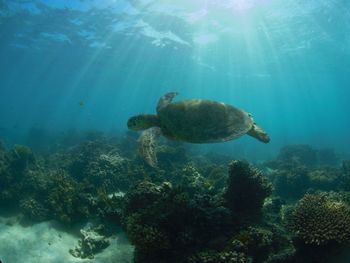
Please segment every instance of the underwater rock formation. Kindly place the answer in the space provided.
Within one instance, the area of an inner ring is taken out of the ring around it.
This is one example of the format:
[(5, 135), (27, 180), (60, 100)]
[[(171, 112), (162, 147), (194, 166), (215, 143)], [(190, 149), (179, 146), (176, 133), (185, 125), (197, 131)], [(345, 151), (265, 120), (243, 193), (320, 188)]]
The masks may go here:
[(318, 163), (321, 166), (337, 166), (339, 163), (339, 158), (334, 150), (335, 149), (327, 148), (323, 148), (325, 149), (320, 149), (317, 151)]
[(344, 174), (345, 175), (350, 177), (350, 160), (345, 160), (347, 161), (343, 161), (342, 165), (342, 169)]
[[(289, 201), (295, 201), (300, 198), (309, 191), (314, 191), (318, 190), (325, 191), (335, 191), (342, 188), (345, 190), (344, 176), (341, 170), (336, 166), (330, 166), (338, 163), (337, 155), (330, 149), (324, 149), (316, 150), (307, 145), (290, 145), (282, 148), (276, 159), (266, 162), (265, 161), (266, 173), (271, 180), (274, 186), (275, 194)], [(326, 158), (330, 158), (328, 161), (324, 160)]]
[(308, 166), (312, 166), (317, 164), (317, 151), (310, 146), (308, 145), (299, 144), (301, 145), (291, 145), (285, 146), (281, 149), (279, 154), (277, 158), (277, 160), (284, 163), (288, 163), (291, 165), (299, 166), (302, 165)]
[(310, 179), (309, 182), (310, 182), (310, 186), (311, 188), (323, 191), (329, 191), (339, 189), (340, 187), (342, 176), (341, 172), (338, 168), (325, 166), (323, 167), (317, 168), (310, 170), (309, 174), (308, 175)]
[(272, 191), (272, 185), (259, 170), (252, 168), (247, 162), (239, 161), (232, 161), (229, 165), (229, 174), (228, 185), (224, 195), (225, 205), (235, 213), (239, 214), (239, 216), (245, 219), (248, 217), (254, 217), (260, 214), (264, 201), (264, 199), (270, 195)]
[(342, 170), (341, 168), (342, 174), (341, 185), (341, 189), (345, 191), (350, 191), (350, 160), (344, 160), (342, 163)]
[(299, 144), (301, 145), (289, 145), (282, 147), (276, 159), (271, 161), (266, 162), (267, 166), (273, 169), (292, 169), (293, 167), (297, 167), (302, 166), (311, 168), (317, 166), (336, 166), (340, 160), (334, 150), (329, 148), (319, 149), (315, 149), (309, 145)]
[(110, 245), (109, 239), (104, 234), (104, 226), (100, 225), (96, 227), (89, 225), (84, 228), (80, 230), (81, 238), (78, 242), (79, 244), (75, 248), (70, 250), (69, 253), (75, 257), (86, 259), (84, 258), (93, 259), (96, 254), (99, 253)]
[(339, 194), (321, 193), (316, 194), (307, 194), (299, 201), (297, 203), (293, 211), (288, 220), (288, 224), (291, 230), (301, 239), (307, 244), (322, 245), (334, 241), (339, 243), (350, 242), (350, 207), (344, 202)]
[(310, 179), (307, 168), (302, 166), (300, 167), (295, 167), (291, 169), (278, 170), (270, 172), (270, 177), (272, 182), (273, 182), (275, 193), (279, 196), (288, 200), (295, 200), (303, 196), (310, 187)]

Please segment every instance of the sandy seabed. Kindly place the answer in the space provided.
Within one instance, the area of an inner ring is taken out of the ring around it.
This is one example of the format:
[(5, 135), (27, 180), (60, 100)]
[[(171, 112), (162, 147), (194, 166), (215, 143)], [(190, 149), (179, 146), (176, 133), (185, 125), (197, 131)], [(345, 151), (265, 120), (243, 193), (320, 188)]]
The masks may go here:
[(0, 259), (2, 263), (63, 263), (84, 262), (95, 263), (132, 263), (133, 247), (128, 243), (123, 234), (119, 234), (111, 238), (111, 245), (100, 253), (96, 255), (94, 259), (82, 259), (73, 257), (68, 251), (78, 244), (79, 237), (61, 230), (55, 226), (54, 222), (45, 222), (29, 226), (23, 226), (17, 223), (9, 224), (9, 218), (0, 218)]

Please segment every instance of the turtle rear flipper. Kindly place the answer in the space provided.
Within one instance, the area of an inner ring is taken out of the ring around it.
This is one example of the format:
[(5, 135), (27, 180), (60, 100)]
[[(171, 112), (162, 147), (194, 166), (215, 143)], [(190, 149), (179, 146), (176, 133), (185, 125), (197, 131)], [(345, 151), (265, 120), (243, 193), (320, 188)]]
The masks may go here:
[(138, 140), (139, 148), (139, 152), (145, 161), (152, 167), (157, 167), (156, 147), (160, 136), (162, 133), (160, 128), (158, 127), (154, 127), (146, 130), (142, 132), (142, 133)]
[(157, 107), (156, 109), (157, 113), (163, 108), (167, 106), (173, 99), (173, 98), (179, 94), (178, 92), (170, 92), (166, 94), (161, 97), (158, 102)]

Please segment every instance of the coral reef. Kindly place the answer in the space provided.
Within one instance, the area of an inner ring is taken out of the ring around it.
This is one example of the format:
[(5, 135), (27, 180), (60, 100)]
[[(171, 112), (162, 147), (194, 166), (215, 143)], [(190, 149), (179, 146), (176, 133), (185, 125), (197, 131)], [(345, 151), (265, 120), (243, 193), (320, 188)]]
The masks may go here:
[(251, 167), (247, 162), (239, 161), (232, 161), (229, 165), (229, 174), (228, 185), (224, 195), (225, 201), (225, 205), (235, 213), (239, 214), (239, 217), (247, 221), (247, 217), (253, 217), (259, 215), (264, 202), (264, 199), (270, 195), (272, 191), (272, 185), (263, 175), (260, 171)]
[(300, 144), (302, 145), (290, 145), (286, 146), (281, 149), (279, 154), (276, 159), (279, 162), (283, 165), (294, 166), (312, 166), (317, 164), (317, 151), (312, 148), (312, 147), (308, 145), (304, 145)]
[(35, 162), (35, 158), (33, 153), (31, 149), (26, 146), (22, 145), (15, 145), (12, 151), (11, 152), (11, 157), (10, 166), (13, 171), (19, 173), (23, 172), (28, 166), (29, 165), (34, 163)]
[(175, 166), (181, 163), (186, 163), (188, 158), (187, 157), (187, 153), (185, 148), (182, 144), (178, 143), (170, 143), (166, 144), (163, 144), (157, 148), (157, 156), (160, 167), (163, 168), (167, 169), (172, 168), (176, 168)]
[[(120, 217), (119, 204), (116, 198), (108, 197), (112, 190), (118, 189), (122, 182), (116, 180), (112, 181), (119, 187), (107, 187), (112, 184), (108, 178), (98, 181), (92, 176), (83, 179), (79, 177), (75, 178), (68, 172), (72, 162), (66, 160), (71, 151), (66, 154), (51, 157), (46, 161), (36, 158), (30, 149), (24, 146), (16, 146), (13, 150), (1, 152), (0, 159), (0, 204), (15, 210), (21, 211), (25, 218), (36, 223), (45, 220), (54, 219), (68, 225), (76, 223), (86, 218), (97, 215), (101, 218), (111, 217), (116, 218)], [(109, 155), (101, 153), (97, 158), (98, 162), (92, 157), (86, 164), (89, 168), (89, 174), (93, 174), (101, 177), (106, 174), (114, 179), (125, 177), (115, 172), (127, 168), (123, 158), (113, 152), (113, 154)], [(53, 166), (52, 164), (53, 160), (59, 160)], [(87, 146), (83, 144), (84, 154)], [(98, 168), (94, 169), (97, 162)], [(79, 157), (79, 161), (85, 158)], [(89, 145), (88, 149), (92, 150)]]
[(325, 148), (323, 149), (319, 149), (317, 153), (318, 159), (318, 164), (322, 166), (337, 166), (337, 165), (339, 162), (339, 158), (334, 149), (329, 148)]
[(115, 191), (122, 191), (128, 189), (130, 182), (126, 176), (128, 169), (128, 160), (122, 157), (118, 152), (114, 151), (115, 152), (109, 152), (106, 154), (102, 154), (94, 161), (89, 163), (88, 167), (88, 171), (85, 179), (97, 187), (103, 187), (112, 192)]
[(270, 178), (273, 183), (276, 194), (281, 197), (286, 199), (290, 199), (294, 200), (303, 196), (310, 187), (310, 179), (307, 168), (303, 167), (297, 167), (292, 169), (284, 170), (277, 170), (270, 173)]
[(241, 242), (244, 247), (246, 247), (246, 250), (250, 251), (250, 254), (254, 256), (254, 258), (258, 259), (259, 262), (262, 261), (261, 258), (266, 258), (273, 241), (273, 234), (270, 230), (262, 228), (250, 227), (246, 229), (241, 231), (235, 236), (234, 237), (234, 241), (238, 242), (237, 241)]
[(310, 187), (319, 190), (325, 191), (329, 191), (340, 188), (341, 180), (342, 175), (340, 170), (337, 168), (324, 166), (326, 167), (317, 168), (310, 170), (309, 175), (310, 181), (309, 179)]
[(197, 246), (204, 247), (209, 243), (214, 241), (213, 238), (227, 233), (230, 228), (231, 221), (230, 212), (220, 204), (223, 202), (214, 196), (201, 195), (200, 189), (194, 195), (180, 188), (173, 187), (168, 183), (164, 183), (160, 186), (147, 182), (138, 185), (125, 195), (124, 221), (126, 225), (126, 230), (129, 237), (136, 249), (136, 256), (137, 262), (157, 262), (167, 259), (165, 262), (181, 262), (185, 261), (187, 257), (193, 253)]
[(341, 172), (342, 170), (342, 176), (340, 186), (341, 184), (341, 189), (346, 191), (350, 191), (350, 160), (344, 160), (342, 163), (342, 167)]
[[(222, 154), (191, 151), (191, 158), (188, 153), (190, 149), (181, 144), (169, 142), (157, 147), (158, 166), (154, 168), (146, 164), (137, 154), (137, 137), (133, 133), (108, 138), (98, 133), (85, 134), (82, 138), (74, 132), (61, 139), (61, 144), (52, 146), (49, 152), (40, 154), (25, 146), (17, 145), (7, 151), (0, 143), (0, 209), (20, 213), (21, 223), (32, 224), (47, 220), (55, 220), (71, 231), (90, 221), (100, 226), (89, 225), (80, 231), (81, 239), (76, 247), (69, 252), (77, 258), (92, 258), (109, 245), (109, 237), (118, 227), (122, 227), (135, 248), (135, 263), (175, 263), (179, 262), (190, 263), (262, 262), (269, 263), (310, 262), (330, 262), (340, 247), (350, 242), (350, 193), (350, 161), (343, 161), (342, 167), (338, 167), (339, 161), (337, 154), (329, 149), (318, 150), (306, 145), (291, 145), (283, 148), (277, 158), (259, 165), (259, 171), (247, 162), (234, 160)], [(322, 193), (318, 190), (335, 192)]]
[[(268, 230), (277, 226), (255, 227), (249, 227), (245, 228), (249, 221), (261, 214), (264, 199), (271, 193), (271, 185), (261, 172), (251, 167), (248, 163), (240, 161), (232, 161), (230, 165), (230, 174), (227, 180), (228, 185), (225, 191), (214, 191), (206, 186), (208, 182), (203, 176), (204, 186), (200, 174), (191, 164), (183, 168), (183, 173), (189, 173), (194, 181), (185, 181), (184, 185), (176, 187), (167, 182), (159, 186), (149, 182), (142, 182), (126, 194), (123, 219), (126, 231), (136, 250), (136, 262), (252, 262), (260, 262), (264, 259), (281, 256), (290, 243), (284, 232)], [(242, 206), (239, 202), (245, 202)]]
[(206, 251), (197, 254), (189, 259), (188, 263), (249, 263), (253, 261), (249, 258), (247, 258), (246, 254), (242, 252), (232, 251), (222, 252), (210, 251)]
[(287, 233), (280, 225), (276, 224), (266, 224), (259, 226), (250, 226), (242, 230), (233, 237), (228, 245), (228, 249), (244, 252), (255, 262), (286, 262), (294, 257), (295, 253), (295, 249)]
[(96, 227), (89, 225), (84, 228), (80, 230), (81, 236), (82, 236), (79, 241), (79, 245), (69, 251), (73, 256), (84, 259), (84, 258), (93, 259), (96, 254), (101, 252), (103, 249), (107, 248), (110, 244), (109, 238), (105, 236), (104, 232), (104, 226), (100, 225)]
[(342, 201), (339, 195), (326, 193), (318, 193), (316, 194), (306, 194), (296, 205), (294, 210), (290, 216), (288, 224), (292, 231), (307, 244), (311, 244), (320, 245), (335, 241), (339, 243), (348, 242), (350, 239), (350, 208), (346, 203)]
[(36, 169), (36, 165), (35, 157), (32, 151), (28, 147), (20, 145), (15, 145), (11, 151), (5, 151), (3, 148), (0, 158), (0, 204), (4, 205), (8, 207), (14, 206), (18, 206), (19, 202), (19, 193), (21, 193), (21, 183), (25, 177), (28, 172), (32, 169)]
[(315, 149), (309, 145), (299, 144), (301, 145), (288, 145), (283, 147), (275, 160), (267, 162), (268, 166), (274, 169), (288, 169), (299, 166), (311, 167), (318, 166), (336, 166), (340, 160), (334, 150), (329, 148), (319, 149)]
[(181, 171), (182, 173), (179, 178), (179, 184), (183, 186), (186, 186), (186, 190), (190, 192), (198, 191), (200, 189), (201, 192), (208, 192), (213, 189), (212, 188), (213, 186), (210, 180), (205, 177), (201, 175), (197, 168), (192, 164), (188, 164), (183, 167)]
[(275, 160), (268, 161), (264, 164), (267, 169), (267, 174), (273, 183), (274, 185), (275, 193), (289, 201), (295, 201), (303, 196), (306, 192), (319, 190), (326, 191), (336, 190), (342, 188), (346, 191), (346, 186), (344, 173), (335, 165), (338, 163), (338, 158), (332, 149), (323, 149), (317, 150), (307, 145), (290, 145), (281, 149), (280, 153)]
[(343, 161), (342, 165), (342, 169), (345, 176), (350, 176), (350, 160), (345, 160), (347, 161)]
[(78, 222), (88, 217), (92, 198), (88, 191), (84, 187), (84, 186), (76, 182), (64, 172), (59, 172), (52, 176), (51, 182), (53, 186), (48, 196), (47, 202), (50, 210), (54, 218), (59, 221), (66, 224), (70, 224)]
[(27, 198), (29, 199), (25, 199), (20, 202), (20, 209), (23, 214), (24, 214), (25, 218), (29, 219), (29, 220), (38, 222), (43, 221), (50, 219), (49, 210), (42, 205), (41, 203), (36, 200), (32, 198)]

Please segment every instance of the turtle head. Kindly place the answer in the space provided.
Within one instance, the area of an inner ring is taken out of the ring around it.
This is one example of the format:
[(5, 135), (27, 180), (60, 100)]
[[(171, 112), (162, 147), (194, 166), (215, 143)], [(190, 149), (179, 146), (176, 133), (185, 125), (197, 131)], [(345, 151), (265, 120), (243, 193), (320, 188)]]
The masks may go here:
[(251, 130), (248, 131), (247, 134), (257, 139), (262, 142), (267, 143), (270, 141), (270, 138), (268, 134), (260, 127), (254, 123), (251, 129)]
[(159, 119), (157, 115), (147, 114), (142, 114), (140, 115), (134, 116), (130, 118), (129, 119), (127, 123), (128, 129), (130, 129), (136, 131), (144, 130), (153, 127), (158, 127), (160, 124)]

